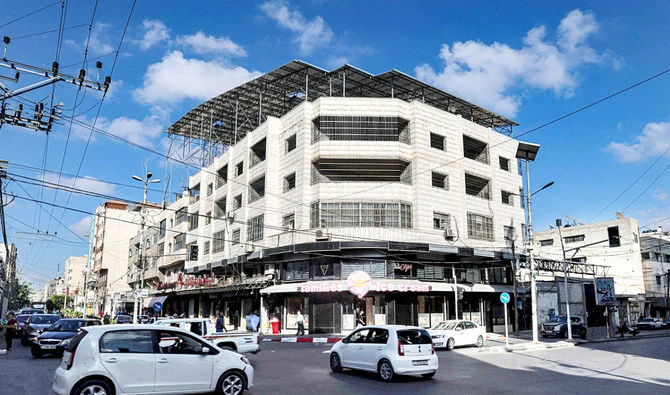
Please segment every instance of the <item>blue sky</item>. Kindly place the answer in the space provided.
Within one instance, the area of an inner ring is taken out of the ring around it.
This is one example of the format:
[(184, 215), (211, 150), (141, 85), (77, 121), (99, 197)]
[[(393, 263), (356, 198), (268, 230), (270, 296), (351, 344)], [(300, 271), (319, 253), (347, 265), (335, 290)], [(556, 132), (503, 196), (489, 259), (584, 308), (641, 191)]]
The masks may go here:
[[(96, 127), (164, 152), (166, 128), (200, 102), (296, 58), (328, 69), (348, 63), (375, 74), (397, 69), (519, 122), (514, 134), (523, 133), (669, 68), (670, 2), (649, 0), (643, 6), (625, 1), (597, 2), (535, 2), (527, 1), (445, 2), (374, 1), (311, 1), (227, 2), (141, 1), (135, 6), (112, 77), (112, 86), (100, 109)], [(664, 152), (670, 147), (670, 72), (594, 107), (522, 137), (542, 146), (531, 171), (533, 191), (552, 180), (556, 184), (533, 197), (534, 229), (545, 229), (558, 218), (569, 215), (587, 222), (612, 219), (618, 210), (655, 229), (659, 224), (670, 230), (670, 172), (663, 172), (670, 164)], [(129, 176), (141, 173), (145, 159), (156, 177), (164, 178), (165, 159), (94, 133), (82, 160), (90, 130), (79, 125), (93, 123), (101, 96), (91, 91), (81, 92), (75, 107), (76, 87), (62, 83), (56, 86), (54, 101), (63, 103), (63, 116), (75, 116), (79, 124), (70, 125), (66, 118), (49, 134), (45, 168), (57, 172), (64, 163), (60, 184), (70, 185), (82, 162), (76, 187), (130, 199), (141, 200), (141, 189)], [(69, 256), (86, 254), (87, 248), (76, 235), (88, 233), (84, 214), (56, 209), (51, 213), (63, 226), (29, 201), (16, 199), (7, 209), (10, 238), (19, 245), (19, 267), (25, 278), (38, 286), (56, 275), (57, 264)], [(6, 58), (47, 68), (55, 61), (58, 33), (49, 33), (24, 38), (20, 37), (59, 28), (60, 3), (13, 23), (6, 23), (55, 2), (47, 0), (24, 2), (8, 0), (0, 20), (0, 34), (13, 37)], [(95, 79), (94, 60), (103, 61), (102, 77), (109, 74), (133, 1), (101, 1), (96, 11), (88, 47), (88, 76)], [(65, 72), (77, 75), (83, 61), (88, 27), (93, 11), (95, 2), (70, 0), (67, 9), (63, 39), (60, 62)], [(15, 164), (42, 168), (47, 138), (44, 133), (4, 125), (0, 131), (0, 158)], [(103, 200), (49, 190), (11, 182), (9, 192), (92, 212)], [(50, 100), (51, 88), (44, 88), (22, 96), (30, 101)], [(48, 242), (18, 232), (35, 232), (58, 232), (59, 240)], [(39, 172), (10, 165), (9, 172), (39, 179)], [(2, 81), (10, 90), (36, 81), (23, 76), (19, 84)], [(162, 200), (159, 183), (156, 191), (149, 192), (149, 201)], [(58, 173), (47, 173), (44, 178), (55, 183)]]

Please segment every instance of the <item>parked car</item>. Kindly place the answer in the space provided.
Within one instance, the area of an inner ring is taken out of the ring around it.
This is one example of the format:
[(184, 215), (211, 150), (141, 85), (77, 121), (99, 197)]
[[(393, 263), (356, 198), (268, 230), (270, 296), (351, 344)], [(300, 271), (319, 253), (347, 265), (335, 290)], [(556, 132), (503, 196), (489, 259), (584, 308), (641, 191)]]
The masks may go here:
[(117, 324), (130, 324), (134, 321), (133, 320), (132, 316), (128, 315), (118, 315), (116, 316)]
[(663, 328), (670, 328), (670, 317), (666, 317), (663, 321)]
[(59, 395), (108, 394), (140, 393), (147, 394), (183, 394), (213, 392), (237, 395), (253, 386), (254, 370), (247, 358), (239, 354), (218, 348), (199, 337), (180, 328), (152, 325), (104, 325), (84, 328), (68, 343), (60, 365), (56, 370), (52, 390)]
[(34, 338), (30, 339), (31, 343), (31, 352), (33, 357), (40, 358), (46, 354), (63, 354), (65, 346), (69, 343), (70, 339), (74, 337), (81, 328), (96, 325), (102, 325), (101, 321), (97, 319), (71, 319), (65, 318), (57, 321), (38, 336)]
[(18, 313), (21, 314), (30, 314), (28, 315), (37, 314), (43, 314), (46, 312), (42, 309), (23, 309)]
[(210, 319), (202, 318), (186, 318), (182, 319), (169, 319), (156, 321), (153, 325), (166, 325), (174, 327), (178, 327), (202, 337), (214, 344), (223, 349), (241, 353), (251, 352), (256, 353), (260, 351), (260, 346), (258, 333), (242, 331), (228, 332), (216, 332), (215, 327)]
[(448, 321), (441, 321), (428, 331), (432, 338), (436, 348), (445, 348), (451, 350), (457, 346), (464, 346), (475, 345), (480, 348), (484, 345), (486, 337), (486, 328), (477, 325), (477, 324), (467, 320), (450, 320)]
[[(566, 338), (568, 337), (567, 322), (567, 316), (555, 316), (551, 318), (541, 326), (541, 333), (542, 337), (561, 337)], [(586, 340), (587, 332), (585, 324), (582, 318), (578, 316), (574, 316), (570, 315), (572, 333), (573, 337), (580, 337)]]
[(31, 344), (29, 340), (31, 338), (37, 337), (42, 331), (50, 326), (62, 317), (56, 314), (33, 314), (24, 322), (21, 340), (21, 344), (24, 346), (28, 346)]
[(658, 318), (650, 317), (646, 317), (648, 318), (643, 318), (642, 320), (638, 321), (638, 329), (661, 329), (663, 326), (663, 321), (662, 321)]
[(380, 380), (387, 382), (393, 380), (396, 375), (416, 374), (428, 379), (432, 378), (440, 366), (430, 334), (424, 328), (395, 325), (387, 325), (385, 326), (373, 326), (359, 328), (343, 339), (333, 345), (330, 355), (330, 367), (333, 372), (338, 373), (344, 368), (356, 369), (376, 372)]
[(14, 337), (16, 338), (20, 338), (22, 337), (23, 327), (25, 323), (30, 317), (32, 315), (26, 314), (19, 314), (15, 316), (16, 321), (18, 322), (19, 330), (14, 332)]

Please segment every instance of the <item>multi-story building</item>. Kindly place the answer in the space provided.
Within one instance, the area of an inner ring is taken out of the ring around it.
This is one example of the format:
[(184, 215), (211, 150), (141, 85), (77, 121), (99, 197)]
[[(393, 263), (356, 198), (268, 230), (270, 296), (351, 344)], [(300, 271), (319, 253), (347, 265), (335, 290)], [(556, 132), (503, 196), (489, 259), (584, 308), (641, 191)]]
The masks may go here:
[(645, 316), (664, 317), (670, 315), (670, 233), (666, 232), (659, 226), (657, 230), (649, 231), (642, 231), (640, 238), (641, 253), (644, 276), (644, 282), (646, 293), (646, 302), (644, 308)]
[[(141, 216), (137, 206), (131, 206), (125, 203), (117, 201), (109, 201), (96, 208), (95, 225), (92, 254), (93, 260), (93, 265), (91, 269), (91, 279), (95, 281), (95, 309), (97, 313), (111, 314), (118, 310), (126, 310), (133, 302), (133, 295), (127, 281), (128, 267), (128, 241), (129, 235), (135, 235), (140, 227)], [(158, 215), (158, 210), (149, 208), (149, 216)]]
[(14, 244), (7, 245), (3, 243), (0, 243), (0, 316), (4, 317), (4, 315), (7, 311), (9, 299), (7, 284), (16, 278), (16, 271), (17, 249)]
[(85, 255), (84, 256), (70, 257), (66, 260), (64, 272), (66, 288), (66, 294), (73, 298), (73, 307), (83, 312), (83, 296), (85, 287), (84, 283), (85, 279), (86, 263), (89, 257)]
[(186, 260), (175, 284), (166, 279), (156, 292), (169, 296), (165, 307), (189, 314), (209, 314), (222, 309), (233, 322), (253, 310), (260, 310), (263, 324), (271, 316), (279, 316), (283, 329), (295, 328), (296, 311), (303, 310), (311, 332), (339, 332), (353, 329), (357, 311), (364, 313), (368, 324), (410, 324), (428, 326), (439, 320), (458, 316), (475, 320), (491, 330), (501, 330), (504, 316), (498, 294), (511, 290), (513, 272), (508, 238), (518, 237), (518, 244), (522, 244), (524, 213), (519, 197), (523, 188), (516, 158), (519, 142), (498, 130), (509, 130), (516, 123), (396, 71), (374, 76), (348, 65), (329, 72), (296, 60), (198, 106), (173, 125), (167, 133), (207, 139), (208, 134), (226, 145), (226, 151), (189, 179), (189, 201), (171, 205), (163, 242), (168, 254), (197, 251), (197, 260)]
[[(589, 325), (605, 325), (605, 307), (596, 305), (595, 277), (612, 277), (614, 281), (617, 306), (612, 312), (619, 316), (611, 322), (619, 324), (620, 320), (625, 320), (631, 325), (636, 323), (641, 316), (646, 299), (643, 265), (641, 257), (638, 224), (637, 219), (621, 217), (615, 220), (589, 224), (573, 223), (561, 227), (560, 234), (558, 228), (534, 233), (535, 250), (539, 259), (553, 260), (557, 265), (548, 265), (557, 271), (541, 270), (538, 280), (538, 314), (541, 322), (553, 315), (566, 314), (566, 300), (570, 305), (571, 314), (588, 318)], [(562, 266), (564, 249), (566, 259), (570, 263), (571, 270), (568, 274), (569, 297), (566, 296)]]

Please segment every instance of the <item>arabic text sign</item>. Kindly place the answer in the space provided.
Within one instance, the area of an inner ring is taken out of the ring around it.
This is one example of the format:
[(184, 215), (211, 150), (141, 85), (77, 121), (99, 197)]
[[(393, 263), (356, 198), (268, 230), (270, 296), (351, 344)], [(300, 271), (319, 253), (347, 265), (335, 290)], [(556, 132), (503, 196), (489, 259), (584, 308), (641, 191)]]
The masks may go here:
[(598, 306), (616, 306), (616, 298), (614, 284), (614, 279), (611, 277), (604, 277), (600, 278), (596, 278), (595, 281), (596, 301)]

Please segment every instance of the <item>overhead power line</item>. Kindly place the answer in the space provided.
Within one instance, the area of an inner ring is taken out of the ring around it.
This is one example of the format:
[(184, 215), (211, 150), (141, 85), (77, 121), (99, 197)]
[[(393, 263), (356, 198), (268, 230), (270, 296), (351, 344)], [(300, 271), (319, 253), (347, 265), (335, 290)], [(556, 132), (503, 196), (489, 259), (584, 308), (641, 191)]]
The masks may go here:
[(52, 3), (50, 4), (38, 9), (28, 13), (22, 16), (0, 25), (0, 28), (7, 26), (13, 23), (23, 19), (41, 11), (49, 8), (61, 3), (61, 0), (59, 0)]

